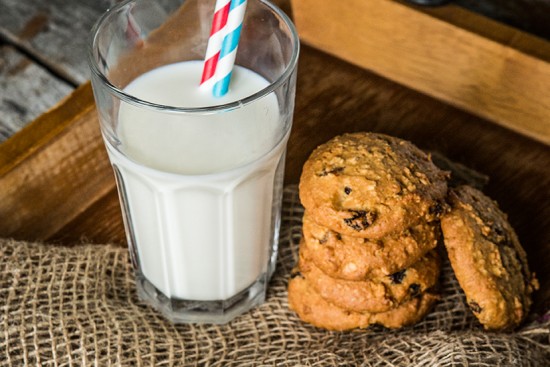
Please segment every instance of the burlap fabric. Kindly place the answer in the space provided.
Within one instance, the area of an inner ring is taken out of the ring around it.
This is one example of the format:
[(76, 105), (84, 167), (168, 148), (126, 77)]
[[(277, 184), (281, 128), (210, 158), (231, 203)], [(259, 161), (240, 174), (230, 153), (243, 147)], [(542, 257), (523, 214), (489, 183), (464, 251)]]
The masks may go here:
[(133, 276), (126, 249), (110, 245), (83, 245), (65, 247), (0, 240), (0, 325), (0, 366), (16, 366), (33, 365), (56, 366), (96, 365), (147, 366), (261, 366), (265, 365), (298, 366), (544, 366), (550, 365), (550, 323), (547, 317), (531, 318), (524, 327), (512, 334), (484, 332), (465, 305), (463, 296), (447, 263), (442, 276), (441, 300), (427, 317), (416, 326), (397, 331), (390, 331), (378, 328), (352, 332), (331, 332), (315, 328), (301, 322), (288, 308), (286, 291), (288, 276), (296, 260), (303, 210), (298, 201), (296, 186), (285, 188), (282, 234), (278, 267), (270, 286), (267, 303), (225, 326), (205, 325), (172, 325), (136, 297)]

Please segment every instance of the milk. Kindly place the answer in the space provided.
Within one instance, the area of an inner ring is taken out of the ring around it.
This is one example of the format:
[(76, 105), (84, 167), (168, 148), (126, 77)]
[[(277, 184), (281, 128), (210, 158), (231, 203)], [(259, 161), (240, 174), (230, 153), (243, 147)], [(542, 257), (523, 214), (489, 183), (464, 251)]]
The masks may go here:
[[(118, 114), (117, 139), (105, 139), (108, 152), (116, 174), (124, 209), (130, 245), (144, 277), (168, 298), (188, 300), (225, 300), (241, 292), (266, 274), (271, 255), (271, 244), (277, 236), (277, 213), (280, 192), (274, 193), (274, 181), (282, 179), (285, 146), (290, 128), (283, 125), (291, 119), (280, 115), (277, 97), (271, 93), (247, 105), (227, 111), (217, 111), (200, 115), (192, 113), (166, 113), (154, 108), (144, 109), (122, 102)], [(197, 86), (203, 64), (197, 60), (165, 66), (140, 76), (125, 88), (126, 93), (151, 103), (177, 107), (204, 107), (232, 102), (253, 94), (268, 86), (268, 81), (251, 71), (240, 67), (234, 69), (229, 93), (220, 99), (212, 97), (210, 91)]]

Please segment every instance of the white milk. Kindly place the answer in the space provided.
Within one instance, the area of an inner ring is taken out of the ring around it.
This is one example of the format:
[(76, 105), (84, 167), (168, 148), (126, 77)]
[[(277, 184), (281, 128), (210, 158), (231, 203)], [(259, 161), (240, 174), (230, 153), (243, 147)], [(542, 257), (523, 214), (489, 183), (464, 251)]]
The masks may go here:
[[(222, 300), (231, 297), (249, 286), (266, 272), (272, 237), (272, 209), (274, 180), (281, 179), (282, 165), (276, 170), (283, 156), (289, 129), (283, 128), (283, 119), (280, 115), (276, 96), (271, 94), (248, 105), (229, 111), (198, 115), (169, 113), (135, 107), (129, 104), (121, 104), (117, 132), (120, 142), (116, 150), (108, 141), (107, 148), (125, 199), (127, 216), (133, 235), (131, 239), (143, 274), (151, 283), (168, 297), (191, 300)], [(269, 82), (251, 71), (238, 67), (234, 70), (229, 94), (221, 98), (212, 98), (209, 91), (197, 88), (203, 62), (193, 61), (165, 66), (140, 76), (126, 88), (124, 92), (150, 102), (177, 107), (199, 107), (225, 103), (241, 99), (266, 87)]]

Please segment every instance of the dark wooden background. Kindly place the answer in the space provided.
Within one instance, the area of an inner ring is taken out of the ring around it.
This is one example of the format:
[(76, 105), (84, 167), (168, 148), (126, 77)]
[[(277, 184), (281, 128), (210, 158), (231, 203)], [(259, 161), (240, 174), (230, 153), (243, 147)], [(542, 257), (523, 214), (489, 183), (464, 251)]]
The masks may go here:
[(453, 3), (506, 24), (548, 40), (550, 40), (550, 0), (457, 0)]

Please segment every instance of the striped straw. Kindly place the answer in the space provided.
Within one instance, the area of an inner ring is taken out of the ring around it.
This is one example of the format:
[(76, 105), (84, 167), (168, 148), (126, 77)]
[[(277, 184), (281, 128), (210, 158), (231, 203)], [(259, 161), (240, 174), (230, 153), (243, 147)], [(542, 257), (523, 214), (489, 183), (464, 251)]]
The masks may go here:
[(224, 31), (227, 23), (231, 0), (217, 0), (215, 7), (211, 30), (207, 47), (201, 82), (200, 84), (202, 85), (211, 79), (214, 75), (218, 61), (219, 56), (224, 35)]
[[(231, 0), (225, 26), (221, 28), (217, 33), (222, 33), (224, 36), (217, 53), (214, 48), (218, 45), (213, 45), (209, 55), (208, 51), (211, 42), (219, 42), (211, 34), (207, 51), (207, 55), (205, 63), (205, 71), (208, 61), (213, 58), (215, 61), (208, 65), (209, 69), (206, 80), (203, 73), (203, 80), (200, 84), (213, 84), (212, 89), (214, 97), (220, 97), (226, 94), (228, 90), (235, 59), (243, 21), (246, 8), (247, 0)], [(215, 55), (218, 55), (217, 61)]]

